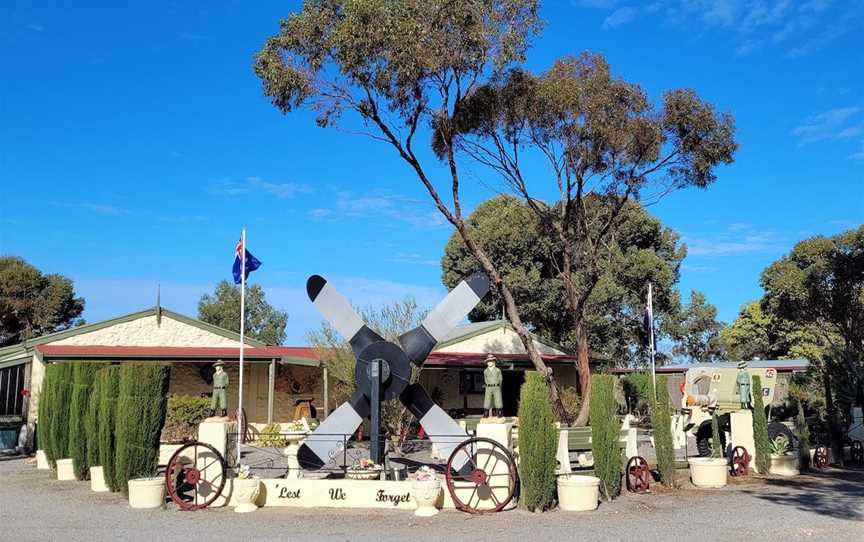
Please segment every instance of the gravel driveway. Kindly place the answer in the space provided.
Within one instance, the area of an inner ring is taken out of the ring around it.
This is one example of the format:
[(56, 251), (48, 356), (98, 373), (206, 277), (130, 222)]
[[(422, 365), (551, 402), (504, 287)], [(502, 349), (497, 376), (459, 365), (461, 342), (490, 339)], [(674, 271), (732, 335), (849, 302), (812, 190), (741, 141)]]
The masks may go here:
[(120, 495), (90, 493), (88, 483), (60, 482), (18, 459), (0, 461), (0, 539), (13, 541), (115, 541), (119, 540), (174, 541), (272, 541), (375, 541), (379, 540), (420, 541), (491, 541), (549, 542), (559, 540), (594, 540), (703, 542), (823, 540), (864, 541), (864, 470), (837, 470), (790, 479), (752, 479), (717, 490), (699, 490), (689, 487), (670, 492), (661, 488), (649, 495), (625, 495), (612, 503), (603, 503), (596, 512), (533, 514), (518, 510), (480, 518), (449, 510), (431, 518), (415, 518), (411, 513), (394, 511), (262, 509), (250, 514), (236, 514), (225, 508), (190, 513), (171, 509), (156, 511), (131, 511)]

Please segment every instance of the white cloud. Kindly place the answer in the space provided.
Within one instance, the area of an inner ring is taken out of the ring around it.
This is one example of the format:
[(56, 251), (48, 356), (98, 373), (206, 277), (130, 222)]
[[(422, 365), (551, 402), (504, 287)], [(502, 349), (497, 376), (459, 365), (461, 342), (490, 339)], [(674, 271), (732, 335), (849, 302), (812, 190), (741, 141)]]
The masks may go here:
[(803, 123), (792, 130), (791, 134), (798, 138), (798, 145), (800, 146), (824, 140), (836, 140), (850, 138), (864, 133), (864, 109), (856, 106), (843, 107), (831, 109), (808, 117)]
[(394, 223), (406, 223), (419, 228), (435, 228), (443, 226), (447, 222), (428, 200), (411, 198), (385, 190), (374, 190), (366, 193), (356, 194), (350, 191), (338, 190), (335, 194), (335, 205), (331, 208), (318, 208), (310, 210), (307, 214), (312, 218), (319, 220), (326, 219), (330, 220), (347, 219), (384, 219)]
[(639, 12), (636, 8), (631, 7), (623, 7), (616, 10), (603, 20), (602, 26), (603, 30), (614, 29), (631, 21), (637, 17)]
[(31, 23), (26, 25), (26, 28), (32, 31), (39, 32), (43, 32), (45, 29), (43, 25), (36, 23)]
[(57, 207), (84, 210), (103, 215), (117, 216), (130, 213), (128, 210), (120, 207), (99, 203), (86, 202), (82, 203), (60, 202), (53, 201), (55, 202), (50, 202), (51, 205)]
[(732, 223), (723, 231), (709, 237), (693, 236), (683, 236), (681, 241), (687, 245), (687, 254), (694, 256), (721, 256), (751, 253), (772, 253), (784, 251), (784, 246), (773, 232), (755, 230), (751, 225), (744, 223)]
[(266, 193), (281, 199), (291, 198), (299, 194), (311, 193), (313, 189), (307, 185), (291, 182), (280, 183), (268, 181), (256, 176), (250, 176), (241, 181), (237, 181), (230, 179), (217, 179), (210, 182), (207, 190), (211, 194), (219, 196), (234, 196), (258, 192)]
[(862, 140), (861, 143), (860, 149), (859, 151), (849, 155), (848, 158), (854, 160), (864, 160), (864, 140)]

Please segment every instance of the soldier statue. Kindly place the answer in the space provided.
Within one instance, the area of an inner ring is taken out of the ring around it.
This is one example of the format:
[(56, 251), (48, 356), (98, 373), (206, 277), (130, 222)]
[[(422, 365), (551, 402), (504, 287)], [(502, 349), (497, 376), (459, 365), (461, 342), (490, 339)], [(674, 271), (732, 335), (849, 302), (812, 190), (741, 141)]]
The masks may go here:
[(736, 382), (740, 403), (742, 409), (747, 409), (751, 408), (751, 378), (749, 373), (747, 370), (747, 361), (742, 361), (738, 363), (738, 373), (736, 378)]
[(211, 398), (210, 417), (215, 416), (217, 408), (221, 410), (221, 416), (225, 417), (227, 413), (227, 390), (229, 383), (229, 379), (227, 374), (224, 370), (224, 362), (218, 360), (214, 365), (215, 371), (212, 378), (213, 382), (213, 390)]
[(501, 370), (496, 365), (498, 360), (490, 353), (485, 359), (487, 367), (484, 371), (484, 380), (485, 388), (484, 407), (487, 417), (501, 416), (503, 407), (501, 388), (501, 384), (503, 379)]

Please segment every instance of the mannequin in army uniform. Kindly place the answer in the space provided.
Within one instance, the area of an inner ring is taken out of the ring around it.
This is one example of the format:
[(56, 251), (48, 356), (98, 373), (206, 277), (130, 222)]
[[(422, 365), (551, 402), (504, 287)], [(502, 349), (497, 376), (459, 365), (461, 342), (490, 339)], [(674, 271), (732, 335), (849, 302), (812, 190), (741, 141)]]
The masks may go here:
[(214, 364), (215, 371), (213, 375), (213, 390), (211, 400), (210, 415), (214, 417), (217, 408), (221, 410), (221, 416), (225, 417), (227, 413), (227, 388), (229, 384), (228, 374), (224, 372), (224, 363), (220, 361)]
[(484, 407), (487, 417), (493, 417), (502, 415), (503, 404), (501, 390), (501, 385), (503, 378), (501, 370), (496, 365), (497, 360), (493, 355), (489, 354), (486, 359), (487, 368), (484, 371), (484, 382), (485, 386)]
[(747, 409), (751, 408), (751, 378), (749, 373), (747, 370), (747, 364), (744, 360), (738, 363), (738, 374), (736, 378), (736, 384), (738, 391), (740, 403), (742, 409)]

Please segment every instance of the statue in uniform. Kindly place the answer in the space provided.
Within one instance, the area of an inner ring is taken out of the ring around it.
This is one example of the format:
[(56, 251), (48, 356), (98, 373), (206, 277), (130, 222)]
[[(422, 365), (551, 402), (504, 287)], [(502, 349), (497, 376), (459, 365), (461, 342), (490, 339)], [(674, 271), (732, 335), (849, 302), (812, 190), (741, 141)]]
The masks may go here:
[(484, 371), (484, 382), (485, 386), (484, 407), (487, 417), (501, 416), (503, 407), (501, 388), (503, 378), (501, 370), (497, 366), (497, 359), (490, 353), (486, 359), (487, 368)]
[(751, 378), (749, 373), (747, 370), (747, 364), (744, 360), (738, 363), (738, 373), (736, 379), (736, 384), (739, 396), (740, 404), (742, 409), (747, 409), (751, 408)]
[(224, 362), (219, 361), (214, 364), (215, 371), (212, 378), (213, 382), (213, 390), (211, 400), (210, 415), (214, 417), (217, 407), (221, 412), (221, 416), (225, 417), (227, 413), (227, 390), (229, 383), (228, 375), (224, 371)]

